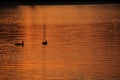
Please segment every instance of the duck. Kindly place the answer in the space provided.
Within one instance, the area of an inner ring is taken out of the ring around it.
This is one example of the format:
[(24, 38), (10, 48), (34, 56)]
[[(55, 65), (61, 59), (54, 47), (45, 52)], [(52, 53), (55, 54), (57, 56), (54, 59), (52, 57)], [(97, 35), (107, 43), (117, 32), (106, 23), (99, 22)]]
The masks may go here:
[(15, 43), (16, 46), (22, 46), (23, 48), (24, 44), (24, 41), (21, 42), (23, 43)]
[(43, 40), (42, 45), (47, 45), (48, 44), (47, 40), (45, 41), (44, 42)]

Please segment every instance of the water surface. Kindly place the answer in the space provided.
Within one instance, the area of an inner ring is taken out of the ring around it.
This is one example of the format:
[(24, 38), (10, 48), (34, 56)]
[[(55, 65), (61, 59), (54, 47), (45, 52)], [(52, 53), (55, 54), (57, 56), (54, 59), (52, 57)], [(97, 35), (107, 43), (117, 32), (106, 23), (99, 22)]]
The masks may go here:
[[(42, 6), (38, 5), (25, 5), (9, 6), (0, 7), (0, 80), (120, 80), (120, 63), (119, 65), (120, 59), (120, 21), (120, 6), (116, 4), (100, 4), (98, 5), (51, 5), (47, 6), (47, 5)], [(15, 46), (14, 43), (20, 43), (24, 40), (24, 47), (20, 46)], [(42, 45), (42, 42), (45, 38), (48, 42), (48, 45)], [(45, 28), (46, 32), (43, 32)]]

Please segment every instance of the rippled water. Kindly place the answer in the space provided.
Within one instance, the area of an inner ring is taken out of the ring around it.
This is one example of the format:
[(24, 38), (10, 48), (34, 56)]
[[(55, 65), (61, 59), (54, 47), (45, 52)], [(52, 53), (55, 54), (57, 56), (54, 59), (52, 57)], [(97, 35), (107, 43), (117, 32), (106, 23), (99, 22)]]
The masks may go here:
[[(0, 8), (0, 80), (120, 80), (120, 63), (119, 65), (120, 59), (120, 6), (116, 4), (101, 4), (99, 5), (51, 5), (47, 6), (47, 5), (42, 6), (38, 5), (30, 6), (32, 5), (2, 6)], [(24, 46), (15, 46), (14, 43), (20, 43), (24, 40)], [(42, 45), (42, 42), (45, 38), (48, 41), (48, 45)]]

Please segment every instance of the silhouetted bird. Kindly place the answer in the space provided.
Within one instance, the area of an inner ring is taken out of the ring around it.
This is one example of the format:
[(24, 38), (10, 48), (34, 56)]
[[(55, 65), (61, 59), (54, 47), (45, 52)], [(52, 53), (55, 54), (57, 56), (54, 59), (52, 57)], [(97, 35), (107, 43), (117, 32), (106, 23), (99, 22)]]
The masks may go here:
[(42, 45), (47, 45), (48, 44), (47, 41), (48, 40), (44, 41), (43, 40)]
[(22, 46), (23, 47), (24, 46), (24, 42), (22, 40), (22, 43), (15, 43), (16, 46)]

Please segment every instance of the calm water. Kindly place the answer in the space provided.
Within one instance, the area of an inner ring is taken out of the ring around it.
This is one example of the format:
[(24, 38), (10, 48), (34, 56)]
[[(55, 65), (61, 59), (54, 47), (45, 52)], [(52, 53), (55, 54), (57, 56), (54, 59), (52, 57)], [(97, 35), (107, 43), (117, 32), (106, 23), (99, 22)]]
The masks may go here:
[[(120, 6), (116, 4), (108, 4), (104, 5), (75, 5), (47, 6), (34, 5), (34, 6), (27, 5), (7, 6), (1, 6), (0, 9), (0, 80), (120, 80), (120, 63), (119, 65), (120, 59)], [(15, 46), (14, 43), (21, 43), (23, 40), (25, 44), (24, 47), (20, 46)], [(47, 38), (48, 45), (42, 45), (42, 41)], [(46, 32), (43, 31), (46, 26)]]

